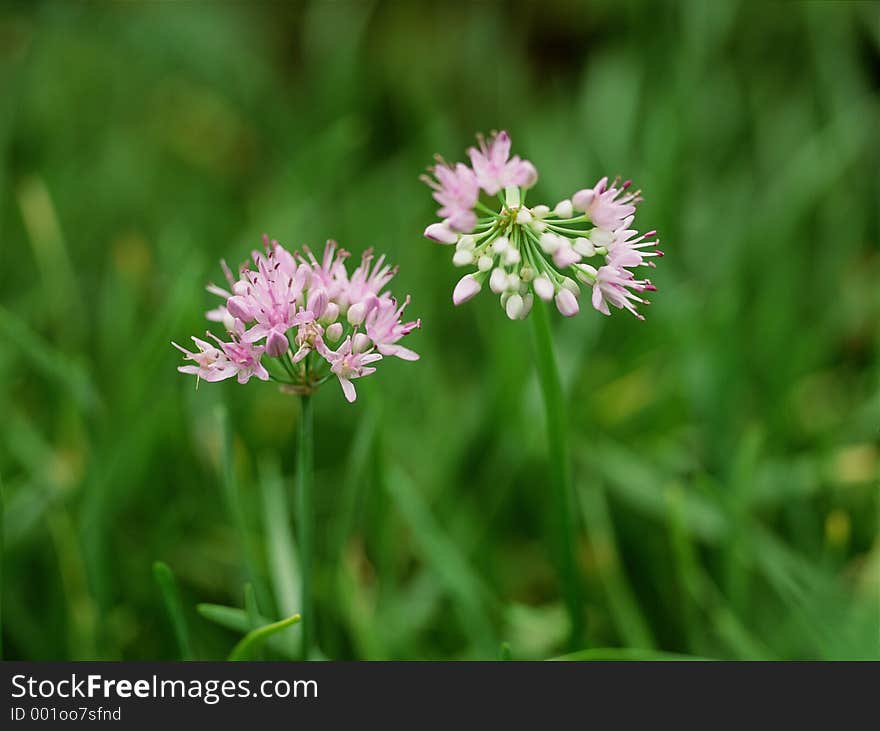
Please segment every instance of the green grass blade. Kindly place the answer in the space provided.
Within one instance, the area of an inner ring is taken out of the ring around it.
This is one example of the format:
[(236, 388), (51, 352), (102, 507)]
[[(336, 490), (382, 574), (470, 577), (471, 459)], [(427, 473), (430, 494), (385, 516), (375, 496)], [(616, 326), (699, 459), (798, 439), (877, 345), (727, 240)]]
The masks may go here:
[(274, 623), (269, 624), (251, 631), (234, 647), (228, 658), (231, 661), (238, 661), (248, 659), (249, 655), (257, 649), (262, 643), (267, 641), (270, 637), (299, 622), (302, 618), (298, 613), (289, 617)]
[(469, 562), (461, 553), (458, 547), (443, 531), (411, 480), (398, 467), (392, 467), (388, 472), (385, 484), (396, 506), (409, 526), (418, 550), (422, 557), (444, 584), (455, 601), (455, 606), (461, 613), (464, 626), (471, 636), (490, 656), (494, 656), (497, 650), (493, 627), (487, 610), (493, 601), (490, 593), (480, 577), (474, 573)]
[[(240, 608), (208, 603), (203, 603), (196, 606), (198, 614), (207, 620), (225, 629), (242, 634), (252, 631), (249, 618), (246, 611)], [(287, 633), (270, 636), (267, 643), (270, 648), (284, 658), (291, 660), (299, 659), (298, 648), (291, 650), (292, 645), (285, 636)], [(272, 623), (271, 619), (259, 615), (259, 625), (264, 626)]]
[(597, 557), (598, 570), (607, 595), (611, 616), (623, 641), (630, 646), (652, 649), (657, 647), (648, 624), (639, 606), (620, 559), (616, 536), (603, 486), (598, 481), (594, 484), (583, 486), (579, 490), (583, 518), (587, 528), (587, 537)]
[(265, 548), (268, 559), (273, 591), (279, 611), (284, 616), (290, 616), (300, 609), (298, 552), (291, 528), (290, 511), (283, 477), (276, 459), (267, 457), (260, 462), (259, 471), (263, 508), (263, 521), (265, 533)]
[(158, 585), (167, 611), (179, 652), (180, 660), (192, 660), (194, 656), (191, 648), (189, 630), (173, 573), (168, 565), (161, 561), (155, 561), (153, 565), (153, 572), (154, 578)]

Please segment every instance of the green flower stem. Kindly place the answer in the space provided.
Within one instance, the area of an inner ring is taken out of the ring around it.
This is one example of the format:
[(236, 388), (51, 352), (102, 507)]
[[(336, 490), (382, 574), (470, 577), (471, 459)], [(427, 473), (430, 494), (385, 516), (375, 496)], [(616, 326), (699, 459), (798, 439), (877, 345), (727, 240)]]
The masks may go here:
[(547, 304), (535, 297), (532, 318), (534, 328), (537, 368), (545, 409), (547, 433), (549, 442), (550, 476), (553, 504), (552, 534), (556, 541), (557, 562), (563, 592), (570, 621), (570, 644), (574, 649), (582, 646), (584, 629), (582, 589), (576, 559), (575, 530), (573, 517), (574, 501), (570, 472), (570, 464), (565, 406), (559, 371), (555, 355)]
[(314, 466), (313, 404), (311, 396), (304, 394), (301, 398), (301, 413), (298, 443), (297, 468), (297, 534), (299, 542), (301, 571), (302, 659), (309, 660), (315, 625), (314, 603), (312, 593), (313, 550), (314, 521), (313, 514), (313, 478)]

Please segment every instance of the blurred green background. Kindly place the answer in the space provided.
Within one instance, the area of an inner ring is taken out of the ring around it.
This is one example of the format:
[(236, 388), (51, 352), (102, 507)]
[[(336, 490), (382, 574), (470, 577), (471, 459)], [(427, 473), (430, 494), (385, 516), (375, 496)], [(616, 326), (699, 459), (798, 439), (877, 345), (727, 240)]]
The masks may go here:
[[(356, 254), (373, 245), (401, 265), (394, 292), (414, 295), (410, 312), (425, 323), (409, 344), (423, 355), (416, 365), (388, 359), (350, 407), (334, 383), (317, 396), (317, 622), (321, 652), (328, 658), (494, 659), (505, 642), (513, 659), (544, 658), (583, 648), (582, 657), (654, 657), (661, 652), (730, 659), (880, 659), (880, 542), (877, 531), (880, 422), (880, 175), (880, 6), (875, 3), (573, 3), (551, 0), (539, 3), (3, 3), (0, 17), (0, 463), (3, 497), (2, 633), (4, 658), (222, 659), (247, 627), (299, 609), (291, 517), (298, 403), (269, 384), (201, 384), (176, 372), (180, 356), (169, 344), (204, 330), (203, 312), (215, 303), (202, 286), (222, 278), (217, 261), (242, 262), (264, 231), (293, 247), (334, 237)], [(605, 174), (630, 176), (646, 192), (639, 227), (660, 229), (665, 251), (647, 321), (585, 309), (572, 321), (553, 316), (568, 399), (587, 637), (584, 648), (566, 647), (566, 620), (552, 562), (544, 425), (529, 323), (511, 323), (488, 293), (453, 309), (451, 252), (420, 237), (436, 208), (418, 176), (436, 152), (459, 160), (477, 131), (509, 128), (517, 150), (542, 172), (535, 196), (552, 204)], [(175, 576), (182, 611), (173, 625), (153, 563), (166, 562)], [(263, 657), (291, 657), (298, 627), (277, 635)]]

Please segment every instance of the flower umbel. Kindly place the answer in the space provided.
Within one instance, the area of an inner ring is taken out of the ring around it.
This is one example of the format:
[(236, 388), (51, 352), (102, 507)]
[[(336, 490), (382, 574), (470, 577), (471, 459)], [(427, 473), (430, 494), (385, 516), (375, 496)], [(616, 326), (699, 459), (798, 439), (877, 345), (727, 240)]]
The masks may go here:
[[(385, 288), (397, 272), (380, 257), (374, 263), (372, 250), (364, 253), (360, 265), (349, 274), (345, 265), (348, 253), (329, 240), (319, 261), (307, 247), (292, 253), (264, 235), (264, 250), (252, 252), (251, 262), (241, 266), (237, 280), (226, 264), (222, 263), (229, 290), (209, 284), (208, 290), (224, 299), (224, 304), (206, 314), (209, 320), (225, 324), (229, 343), (209, 332), (207, 336), (217, 344), (192, 337), (198, 351), (193, 353), (173, 343), (194, 364), (179, 366), (179, 371), (213, 383), (235, 376), (240, 383), (246, 383), (252, 375), (261, 380), (275, 380), (294, 393), (308, 394), (335, 375), (349, 403), (357, 399), (353, 380), (376, 372), (372, 364), (389, 355), (406, 360), (418, 360), (418, 354), (397, 342), (422, 324), (419, 320), (402, 322), (402, 314), (411, 298), (407, 297), (401, 306)], [(336, 350), (327, 345), (342, 342)]]
[[(591, 188), (583, 189), (551, 208), (546, 205), (525, 206), (526, 191), (536, 183), (539, 174), (531, 162), (510, 154), (510, 136), (504, 131), (495, 133), (487, 140), (478, 135), (479, 146), (468, 149), (472, 168), (462, 163), (449, 164), (440, 160), (423, 179), (433, 188), (442, 221), (428, 226), (424, 236), (439, 243), (455, 245), (454, 265), (475, 268), (458, 282), (453, 293), (453, 303), (459, 305), (476, 295), (486, 283), (499, 298), (509, 319), (523, 319), (529, 314), (535, 296), (554, 301), (560, 313), (568, 317), (578, 314), (582, 286), (592, 287), (591, 302), (597, 311), (610, 315), (609, 304), (644, 319), (636, 306), (650, 304), (642, 293), (656, 289), (648, 278), (637, 277), (631, 270), (640, 266), (654, 267), (653, 257), (663, 256), (655, 230), (642, 235), (632, 227), (638, 203), (642, 200), (640, 191), (631, 191), (631, 182), (602, 178)], [(480, 191), (498, 199), (495, 208), (480, 200)]]

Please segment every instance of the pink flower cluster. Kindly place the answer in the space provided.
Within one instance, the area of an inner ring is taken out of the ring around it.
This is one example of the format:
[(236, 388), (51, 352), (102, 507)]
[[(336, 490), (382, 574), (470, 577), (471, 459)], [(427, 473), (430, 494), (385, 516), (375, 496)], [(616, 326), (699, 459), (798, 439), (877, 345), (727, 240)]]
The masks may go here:
[[(459, 162), (453, 165), (440, 160), (423, 179), (433, 188), (442, 221), (427, 226), (424, 236), (439, 243), (455, 245), (454, 265), (477, 268), (459, 281), (452, 296), (456, 306), (476, 295), (487, 281), (492, 291), (500, 296), (501, 304), (510, 319), (525, 319), (536, 295), (544, 300), (553, 300), (563, 316), (577, 315), (582, 284), (592, 288), (592, 307), (606, 315), (610, 314), (609, 305), (627, 310), (641, 319), (637, 306), (649, 303), (642, 293), (656, 289), (649, 279), (637, 277), (632, 270), (641, 266), (654, 267), (653, 257), (663, 256), (655, 230), (642, 235), (632, 227), (638, 203), (642, 200), (639, 191), (630, 191), (630, 183), (603, 177), (592, 188), (582, 189), (550, 209), (547, 205), (525, 206), (526, 191), (537, 181), (538, 174), (532, 163), (510, 154), (510, 136), (500, 131), (487, 141), (479, 136), (479, 148), (468, 149), (471, 167)], [(495, 209), (480, 200), (481, 190), (489, 196), (499, 195)]]
[[(250, 264), (244, 263), (236, 280), (228, 266), (222, 264), (230, 290), (211, 285), (207, 289), (225, 300), (224, 304), (206, 314), (209, 320), (224, 323), (229, 339), (228, 343), (208, 332), (213, 343), (193, 337), (197, 352), (191, 352), (174, 343), (192, 364), (180, 366), (179, 371), (213, 383), (235, 376), (240, 384), (254, 376), (261, 380), (275, 379), (296, 391), (307, 394), (331, 377), (336, 376), (349, 403), (357, 398), (353, 381), (376, 372), (373, 364), (387, 356), (416, 361), (420, 356), (398, 342), (421, 324), (419, 320), (405, 322), (401, 319), (410, 297), (400, 303), (384, 289), (397, 272), (380, 257), (375, 261), (372, 251), (364, 252), (360, 264), (349, 274), (345, 264), (349, 254), (332, 241), (327, 243), (320, 262), (307, 247), (292, 253), (264, 235), (264, 251), (253, 251)], [(262, 363), (263, 355), (273, 360), (271, 371)]]

